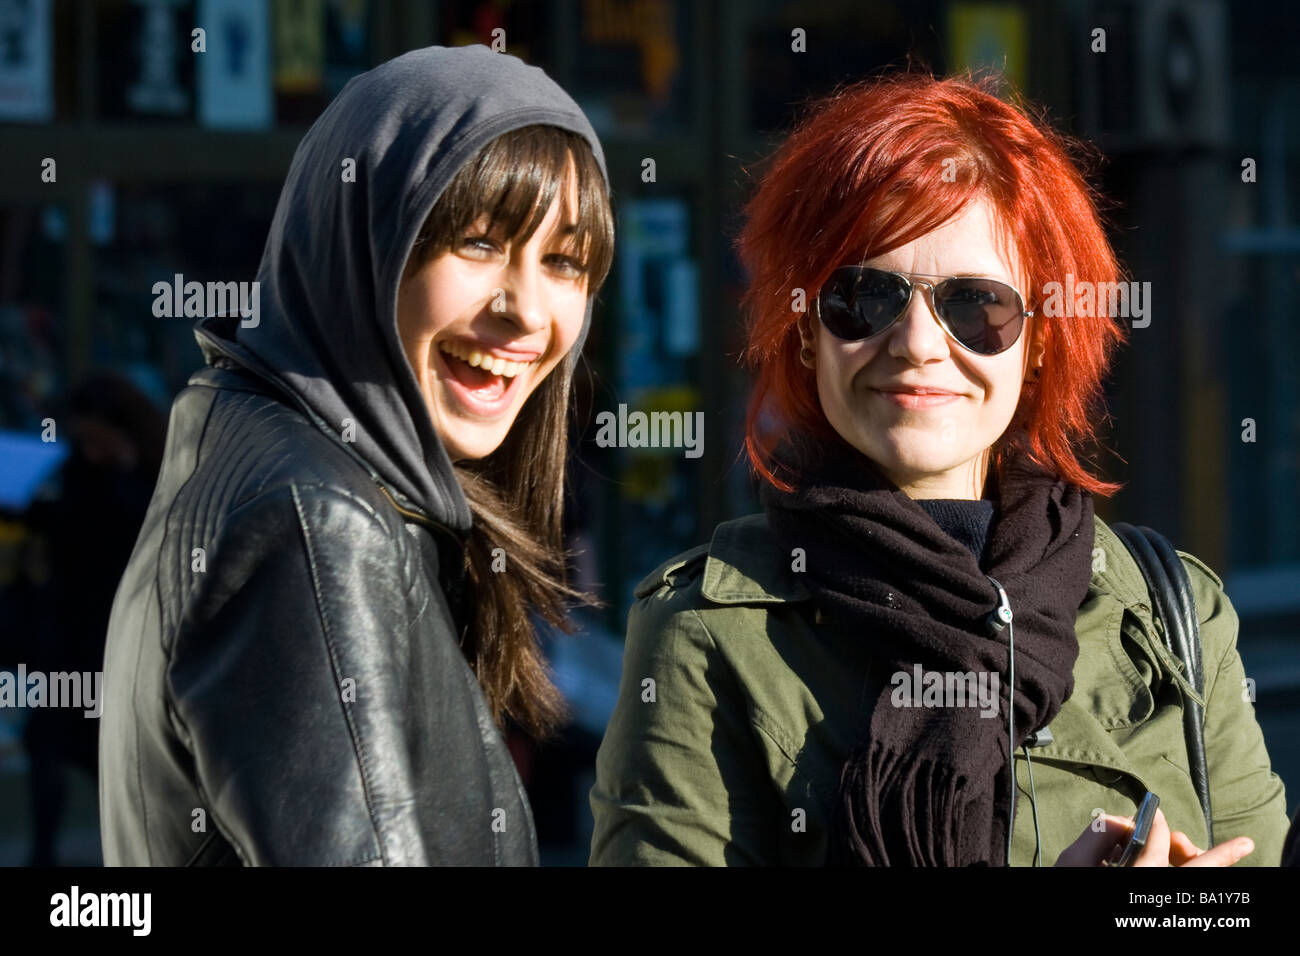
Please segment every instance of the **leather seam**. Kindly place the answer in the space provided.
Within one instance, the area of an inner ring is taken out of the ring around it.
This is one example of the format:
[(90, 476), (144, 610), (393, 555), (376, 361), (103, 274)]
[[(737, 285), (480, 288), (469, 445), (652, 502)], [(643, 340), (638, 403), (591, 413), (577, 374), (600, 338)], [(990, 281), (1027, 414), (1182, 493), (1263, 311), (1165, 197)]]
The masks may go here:
[[(214, 394), (207, 406), (195, 445), (194, 458), (190, 472), (177, 488), (163, 521), (162, 539), (154, 565), (154, 597), (157, 607), (159, 625), (157, 637), (159, 654), (163, 663), (162, 685), (163, 689), (164, 719), (171, 713), (173, 719), (191, 740), (193, 740), (175, 704), (175, 697), (171, 683), (172, 653), (166, 642), (168, 626), (164, 612), (161, 581), (162, 576), (163, 548), (183, 499), (185, 491), (194, 480), (201, 463), (200, 455), (213, 417), (212, 411), (218, 397)], [(136, 757), (137, 778), (147, 835), (152, 832), (148, 822), (148, 809), (143, 780), (143, 770), (139, 746), (141, 722), (136, 711)], [(146, 850), (151, 866), (154, 862), (152, 841), (146, 836)], [(171, 623), (179, 633), (184, 616), (183, 609)], [(202, 789), (195, 774), (195, 787), (202, 798)], [(137, 654), (137, 668), (133, 675), (133, 682), (138, 676), (138, 661), (142, 648)], [(182, 742), (185, 749), (193, 755), (192, 748)], [(177, 634), (173, 634), (172, 648), (175, 648)], [(192, 592), (186, 596), (192, 598)]]
[[(150, 866), (154, 865), (152, 833), (153, 831), (149, 823), (149, 803), (145, 796), (146, 792), (143, 775), (143, 761), (141, 757), (141, 735), (143, 723), (138, 709), (140, 702), (138, 695), (132, 694), (132, 707), (135, 729), (135, 750), (134, 759), (136, 771), (136, 781), (141, 807), (144, 825), (146, 854)], [(144, 651), (144, 640), (137, 643), (137, 651), (132, 671), (132, 681), (133, 685), (139, 678), (141, 656)], [(155, 599), (161, 604), (161, 592), (155, 579), (154, 592)], [(164, 694), (168, 694), (168, 681), (164, 678)], [(164, 656), (164, 663), (168, 659)]]
[[(323, 590), (320, 583), (316, 558), (312, 537), (303, 508), (299, 485), (292, 481), (290, 488), (301, 534), (307, 551), (314, 600), (322, 628), (322, 633), (334, 678), (334, 686), (338, 687), (341, 674), (339, 662), (322, 596)], [(353, 743), (354, 754), (358, 762), (361, 775), (362, 788), (371, 824), (374, 831), (380, 859), (387, 863), (381, 827), (377, 818), (371, 791), (369, 770), (359, 731), (349, 709), (338, 695), (339, 703)]]

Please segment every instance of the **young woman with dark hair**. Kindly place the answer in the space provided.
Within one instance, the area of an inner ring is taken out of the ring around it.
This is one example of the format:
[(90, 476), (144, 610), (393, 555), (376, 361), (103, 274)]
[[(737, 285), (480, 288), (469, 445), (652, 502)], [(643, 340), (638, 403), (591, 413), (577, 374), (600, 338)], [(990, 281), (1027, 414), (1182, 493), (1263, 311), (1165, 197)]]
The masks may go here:
[(206, 363), (174, 402), (161, 477), (114, 605), (106, 655), (99, 794), (106, 864), (527, 865), (539, 861), (531, 811), (501, 731), (510, 720), (539, 737), (554, 729), (563, 709), (533, 637), (533, 618), (563, 624), (568, 589), (560, 530), (571, 378), (612, 253), (613, 227), (603, 156), (594, 132), (576, 104), (539, 69), (480, 46), (408, 52), (350, 81), (308, 132), (295, 154), (262, 257), (259, 311), (199, 321), (195, 329)]
[(629, 621), (622, 689), (597, 760), (592, 863), (967, 865), (1101, 863), (1148, 789), (1164, 810), (1142, 863), (1230, 864), (1255, 845), (1246, 863), (1276, 865), (1287, 826), (1284, 794), (1243, 688), (1235, 615), (1217, 576), (1191, 554), (1182, 556), (1194, 588), (1206, 663), (1205, 736), (1217, 846), (1211, 851), (1185, 748), (1181, 707), (1194, 691), (1159, 639), (1141, 574), (1127, 550), (1094, 511), (1092, 496), (1117, 490), (1092, 472), (1081, 453), (1095, 437), (1103, 376), (1124, 330), (1107, 297), (1092, 316), (1062, 318), (1051, 300), (1052, 282), (1101, 291), (1123, 278), (1069, 142), (976, 80), (901, 73), (852, 86), (821, 102), (776, 152), (747, 210), (738, 248), (749, 275), (747, 357), (756, 374), (745, 441), (766, 511), (717, 526), (709, 543), (669, 560), (639, 584)]

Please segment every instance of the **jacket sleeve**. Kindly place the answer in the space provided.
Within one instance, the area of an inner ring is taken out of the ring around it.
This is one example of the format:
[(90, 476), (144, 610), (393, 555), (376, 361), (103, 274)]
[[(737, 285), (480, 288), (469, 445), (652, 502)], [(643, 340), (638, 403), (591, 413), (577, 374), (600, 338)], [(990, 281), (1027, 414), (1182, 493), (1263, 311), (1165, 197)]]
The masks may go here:
[(167, 672), (173, 725), (190, 758), (204, 805), (207, 827), (216, 826), (246, 865), (387, 865), (428, 863), (413, 810), (410, 755), (394, 715), (409, 705), (403, 648), (408, 638), (406, 573), (397, 547), (375, 545), (392, 540), (392, 531), (369, 506), (340, 490), (294, 485), (266, 492), (232, 512), (213, 547), (178, 632)]
[(1251, 837), (1256, 849), (1237, 865), (1278, 866), (1289, 823), (1283, 781), (1273, 772), (1261, 729), (1256, 719), (1242, 660), (1237, 649), (1239, 619), (1216, 575), (1192, 555), (1182, 554), (1193, 586), (1200, 621), (1206, 694), (1205, 741), (1216, 845), (1241, 835)]
[(596, 780), (590, 795), (595, 823), (589, 865), (753, 865), (775, 862), (774, 792), (746, 716), (747, 708), (733, 672), (720, 654), (697, 611), (682, 607), (670, 588), (662, 588), (634, 604), (630, 614), (619, 696), (596, 759)]

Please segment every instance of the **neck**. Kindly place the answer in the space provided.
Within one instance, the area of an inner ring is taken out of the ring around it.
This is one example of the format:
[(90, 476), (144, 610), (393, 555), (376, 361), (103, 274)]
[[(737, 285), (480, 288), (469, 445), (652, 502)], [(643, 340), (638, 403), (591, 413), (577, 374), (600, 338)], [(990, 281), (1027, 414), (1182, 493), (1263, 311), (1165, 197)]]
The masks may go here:
[(989, 452), (985, 451), (967, 462), (945, 472), (929, 474), (888, 475), (889, 479), (913, 499), (936, 499), (981, 500), (988, 491), (988, 464)]

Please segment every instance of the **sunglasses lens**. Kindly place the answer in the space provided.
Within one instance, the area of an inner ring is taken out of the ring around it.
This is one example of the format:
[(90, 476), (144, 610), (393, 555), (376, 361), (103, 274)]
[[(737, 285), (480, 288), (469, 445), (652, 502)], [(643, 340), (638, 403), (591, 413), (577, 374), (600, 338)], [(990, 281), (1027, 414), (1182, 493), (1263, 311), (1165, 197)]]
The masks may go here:
[(818, 299), (821, 321), (832, 334), (843, 340), (856, 341), (871, 337), (887, 328), (905, 308), (910, 294), (906, 281), (900, 276), (877, 270), (848, 266), (835, 270), (822, 288)]
[(955, 338), (972, 351), (986, 355), (997, 354), (1011, 347), (1019, 337), (1023, 326), (1023, 305), (1018, 293), (1008, 285), (995, 280), (972, 278), (953, 278), (940, 283), (934, 290), (935, 309), (947, 324)]

